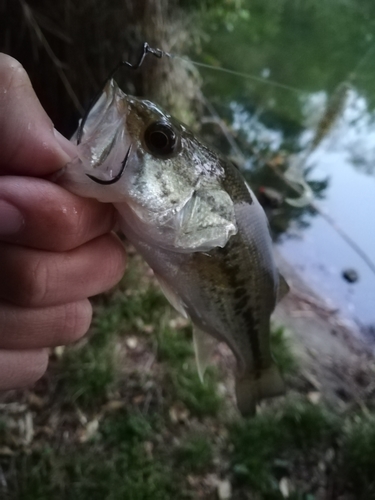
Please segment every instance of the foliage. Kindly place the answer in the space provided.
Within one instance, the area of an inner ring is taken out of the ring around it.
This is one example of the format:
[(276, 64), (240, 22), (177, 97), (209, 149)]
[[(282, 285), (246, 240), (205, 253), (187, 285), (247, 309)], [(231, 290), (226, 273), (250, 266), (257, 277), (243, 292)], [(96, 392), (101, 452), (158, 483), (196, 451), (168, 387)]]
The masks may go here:
[(176, 399), (184, 403), (191, 413), (199, 417), (210, 415), (211, 416), (217, 415), (222, 405), (222, 400), (217, 391), (217, 375), (214, 369), (207, 369), (203, 383), (200, 381), (194, 361), (193, 363), (185, 363), (178, 368), (169, 370), (169, 381)]
[(370, 500), (375, 499), (375, 477), (374, 473), (375, 467), (375, 415), (368, 415), (359, 416), (347, 424), (343, 445), (343, 472), (348, 482), (356, 493), (357, 500)]
[(116, 377), (116, 360), (114, 348), (114, 341), (109, 332), (106, 334), (101, 334), (97, 332), (92, 337), (89, 342), (81, 346), (77, 346), (64, 352), (61, 364), (60, 378), (63, 394), (67, 401), (76, 402), (85, 406), (92, 406), (104, 400)]
[(291, 374), (296, 373), (297, 369), (297, 363), (295, 357), (292, 352), (290, 339), (286, 335), (286, 331), (282, 326), (278, 326), (271, 329), (271, 351), (275, 359), (276, 363), (280, 369), (281, 373), (286, 374)]
[(175, 458), (178, 465), (180, 467), (186, 472), (198, 472), (202, 473), (212, 463), (213, 457), (213, 448), (210, 439), (207, 435), (191, 435), (184, 438), (175, 451)]
[[(73, 490), (76, 500), (160, 500), (197, 498), (205, 492), (207, 478), (216, 474), (225, 476), (232, 484), (234, 498), (245, 498), (249, 492), (266, 500), (282, 500), (279, 481), (287, 476), (294, 485), (289, 498), (296, 500), (316, 500), (313, 485), (326, 480), (316, 463), (322, 463), (340, 489), (361, 500), (375, 499), (373, 473), (375, 445), (374, 417), (360, 414), (339, 416), (321, 404), (312, 404), (304, 395), (292, 396), (262, 405), (256, 417), (247, 419), (229, 413), (216, 388), (223, 375), (218, 369), (208, 369), (203, 385), (198, 376), (194, 361), (189, 330), (160, 296), (152, 280), (145, 278), (144, 269), (134, 256), (129, 263), (129, 274), (115, 291), (96, 300), (95, 322), (88, 342), (68, 348), (53, 370), (60, 375), (60, 384), (49, 388), (47, 408), (33, 412), (37, 431), (31, 446), (16, 447), (13, 456), (0, 458), (0, 462), (7, 484), (6, 490), (0, 484), (0, 496), (6, 500), (69, 500)], [(115, 347), (136, 330), (142, 338), (142, 348), (156, 354), (151, 378), (122, 372), (114, 361)], [(284, 374), (299, 375), (285, 331), (281, 327), (272, 329), (272, 347), (276, 360)], [(16, 423), (4, 417), (0, 422), (0, 448), (14, 447), (17, 440), (12, 437)], [(153, 326), (155, 337), (143, 331), (150, 321)], [(94, 433), (88, 430), (93, 422), (98, 424)], [(124, 313), (127, 303), (131, 310)]]
[(170, 465), (161, 458), (155, 462), (148, 456), (144, 444), (145, 440), (153, 436), (156, 428), (154, 423), (140, 414), (134, 413), (120, 412), (104, 419), (100, 426), (99, 437), (81, 446), (54, 448), (47, 446), (30, 455), (16, 457), (16, 465), (18, 472), (16, 489), (18, 500), (41, 500), (53, 498), (60, 500), (71, 498), (72, 486), (74, 484), (74, 497), (80, 500), (91, 499), (103, 499), (118, 500), (123, 499), (140, 500), (148, 498), (162, 499), (177, 498), (173, 486), (168, 479), (170, 475)]
[(162, 331), (158, 339), (158, 356), (161, 361), (167, 361), (172, 365), (182, 365), (182, 363), (192, 356), (193, 352), (190, 328), (186, 329), (189, 331), (173, 330), (169, 328), (162, 329)]
[(319, 451), (325, 450), (335, 442), (340, 426), (339, 420), (332, 414), (322, 407), (314, 405), (304, 400), (289, 401), (276, 412), (268, 410), (252, 419), (240, 421), (234, 424), (231, 429), (231, 437), (234, 447), (232, 462), (232, 469), (238, 480), (246, 483), (257, 491), (266, 495), (278, 492), (278, 475), (281, 471), (282, 475), (292, 468), (293, 462), (303, 463), (313, 459), (314, 454)]

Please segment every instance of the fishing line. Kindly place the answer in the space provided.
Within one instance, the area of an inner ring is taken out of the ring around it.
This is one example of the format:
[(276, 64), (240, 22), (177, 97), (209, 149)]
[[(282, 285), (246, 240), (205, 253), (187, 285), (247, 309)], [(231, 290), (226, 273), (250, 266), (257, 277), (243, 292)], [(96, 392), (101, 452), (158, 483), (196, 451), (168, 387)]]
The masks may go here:
[[(171, 59), (177, 59), (196, 66), (221, 72), (248, 79), (300, 94), (306, 94), (308, 93), (298, 88), (283, 84), (247, 73), (235, 71), (227, 68), (219, 67), (191, 60), (191, 59), (150, 47), (146, 41), (143, 45), (143, 49), (137, 62), (133, 64), (122, 59), (110, 73), (109, 78), (112, 78), (117, 71), (122, 66), (126, 66), (132, 69), (137, 69), (142, 65), (147, 54), (150, 54), (158, 58), (167, 57)], [(371, 271), (375, 274), (375, 265), (370, 258), (340, 226), (327, 214), (316, 205), (315, 202), (309, 202), (308, 205), (317, 211), (357, 254), (367, 265)], [(81, 141), (84, 129), (84, 125), (91, 109), (102, 93), (102, 89), (93, 100), (83, 117), (79, 126), (77, 137), (77, 145)], [(370, 46), (368, 50), (358, 64), (351, 75), (353, 79), (360, 67), (368, 58), (373, 46)], [(235, 150), (241, 153), (242, 157), (246, 158), (242, 152), (240, 147), (234, 142), (229, 139), (229, 134), (234, 135), (227, 127), (225, 135), (231, 146), (235, 145)], [(215, 119), (219, 118), (219, 122), (222, 121), (212, 106), (206, 99), (205, 104), (211, 114)], [(273, 169), (278, 176), (295, 191), (300, 194), (299, 190), (289, 183), (283, 174)]]
[(364, 64), (366, 62), (374, 48), (375, 48), (375, 43), (372, 43), (364, 55), (355, 67), (353, 71), (354, 72), (349, 73), (348, 80), (352, 80), (357, 77), (359, 71)]
[(280, 83), (276, 81), (261, 77), (255, 75), (250, 73), (241, 72), (233, 70), (219, 66), (215, 66), (190, 59), (190, 58), (171, 53), (163, 52), (164, 55), (170, 58), (177, 59), (194, 65), (200, 67), (212, 70), (255, 81), (264, 84), (301, 94), (306, 94), (307, 92), (295, 87), (288, 85)]

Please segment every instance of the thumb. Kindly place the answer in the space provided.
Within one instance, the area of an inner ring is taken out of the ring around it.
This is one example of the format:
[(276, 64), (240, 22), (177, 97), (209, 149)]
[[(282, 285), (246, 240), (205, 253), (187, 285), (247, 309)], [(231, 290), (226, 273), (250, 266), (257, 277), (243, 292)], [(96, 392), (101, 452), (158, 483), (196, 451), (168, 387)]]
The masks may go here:
[(11, 174), (33, 176), (45, 176), (54, 172), (62, 167), (75, 156), (75, 146), (55, 130), (51, 121), (45, 112), (35, 94), (27, 74), (20, 63), (11, 57), (0, 53), (0, 175)]

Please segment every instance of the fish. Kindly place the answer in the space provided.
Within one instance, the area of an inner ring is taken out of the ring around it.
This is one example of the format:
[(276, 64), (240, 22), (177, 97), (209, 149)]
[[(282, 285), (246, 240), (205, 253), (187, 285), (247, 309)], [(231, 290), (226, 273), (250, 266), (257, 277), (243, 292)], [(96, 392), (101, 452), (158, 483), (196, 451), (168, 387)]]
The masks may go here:
[(193, 341), (199, 375), (202, 380), (218, 341), (228, 345), (236, 360), (235, 389), (238, 408), (244, 416), (253, 415), (261, 399), (285, 393), (285, 384), (270, 351), (270, 317), (277, 303), (287, 291), (287, 285), (275, 266), (267, 218), (256, 197), (235, 165), (205, 145), (184, 125), (169, 115), (152, 102), (127, 95), (111, 80), (107, 84), (101, 96), (88, 115), (77, 148), (77, 157), (65, 166), (58, 183), (75, 194), (113, 204), (117, 211), (120, 229), (153, 270), (167, 299), (177, 311), (193, 322)]

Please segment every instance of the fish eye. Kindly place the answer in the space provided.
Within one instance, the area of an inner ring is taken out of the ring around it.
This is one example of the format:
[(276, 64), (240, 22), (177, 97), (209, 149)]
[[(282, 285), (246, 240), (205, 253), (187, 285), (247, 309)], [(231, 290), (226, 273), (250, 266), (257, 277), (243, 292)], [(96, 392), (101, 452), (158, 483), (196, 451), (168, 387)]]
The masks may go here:
[(158, 121), (151, 124), (146, 130), (144, 136), (145, 143), (149, 151), (154, 154), (158, 156), (168, 156), (175, 152), (178, 142), (176, 132), (168, 123)]

